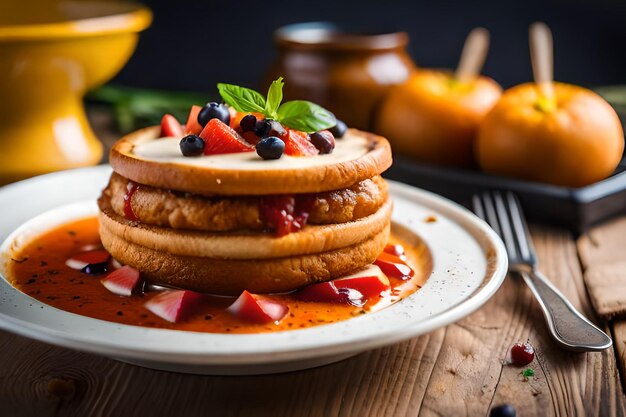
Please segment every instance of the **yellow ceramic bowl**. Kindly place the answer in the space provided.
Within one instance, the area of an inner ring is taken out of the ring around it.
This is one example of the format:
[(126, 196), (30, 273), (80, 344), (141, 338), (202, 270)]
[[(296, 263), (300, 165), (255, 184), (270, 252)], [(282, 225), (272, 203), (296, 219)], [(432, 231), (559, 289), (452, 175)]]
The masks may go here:
[(102, 159), (102, 146), (93, 133), (86, 118), (82, 100), (85, 92), (106, 82), (122, 68), (135, 49), (139, 32), (149, 26), (152, 17), (149, 9), (136, 4), (119, 2), (2, 0), (0, 4), (0, 184), (52, 171), (95, 164)]

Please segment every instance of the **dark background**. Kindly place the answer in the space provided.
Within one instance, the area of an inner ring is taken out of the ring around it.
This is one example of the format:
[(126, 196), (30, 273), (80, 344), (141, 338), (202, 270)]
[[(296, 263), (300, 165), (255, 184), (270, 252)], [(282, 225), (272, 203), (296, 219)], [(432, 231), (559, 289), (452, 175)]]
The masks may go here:
[(154, 12), (153, 26), (143, 33), (135, 55), (114, 81), (118, 84), (157, 89), (199, 91), (213, 93), (216, 82), (226, 82), (256, 87), (275, 55), (271, 34), (277, 27), (291, 23), (322, 20), (374, 30), (389, 28), (407, 31), (410, 35), (409, 53), (420, 67), (452, 67), (456, 65), (465, 36), (473, 27), (484, 26), (491, 32), (492, 42), (484, 72), (506, 87), (529, 80), (531, 76), (527, 37), (528, 25), (537, 19), (545, 22), (553, 29), (555, 49), (555, 79), (562, 81), (589, 86), (626, 83), (626, 1), (607, 0), (541, 1), (422, 1), (364, 0), (352, 2), (334, 0), (300, 1), (257, 1), (143, 0)]

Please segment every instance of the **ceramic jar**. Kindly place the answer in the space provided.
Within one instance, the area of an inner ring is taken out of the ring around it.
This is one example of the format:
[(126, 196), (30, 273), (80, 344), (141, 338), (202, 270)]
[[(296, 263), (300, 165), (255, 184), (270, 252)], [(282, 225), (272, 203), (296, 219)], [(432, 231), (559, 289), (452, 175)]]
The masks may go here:
[(403, 32), (377, 33), (370, 34), (345, 32), (328, 23), (307, 23), (285, 26), (275, 31), (275, 41), (278, 51), (278, 57), (270, 69), (266, 84), (280, 76), (285, 77), (284, 100), (305, 99), (318, 103), (331, 111), (350, 126), (366, 130), (371, 129), (373, 117), (376, 107), (389, 88), (406, 80), (414, 69), (415, 65), (407, 53), (408, 35)]

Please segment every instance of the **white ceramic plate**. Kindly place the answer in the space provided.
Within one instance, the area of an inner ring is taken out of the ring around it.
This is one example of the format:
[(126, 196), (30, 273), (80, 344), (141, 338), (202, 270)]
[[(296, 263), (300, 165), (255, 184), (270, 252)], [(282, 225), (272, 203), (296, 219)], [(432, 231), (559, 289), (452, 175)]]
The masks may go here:
[[(373, 348), (391, 344), (423, 334), (456, 321), (473, 312), (489, 299), (500, 286), (506, 274), (507, 260), (503, 244), (489, 227), (467, 210), (439, 196), (406, 185), (390, 182), (390, 189), (394, 204), (393, 227), (418, 235), (428, 245), (433, 261), (433, 272), (421, 290), (386, 309), (337, 323), (305, 329), (265, 334), (249, 334), (237, 335), (188, 332), (130, 326), (90, 318), (62, 311), (35, 300), (12, 287), (6, 279), (0, 279), (0, 328), (59, 346), (97, 353), (139, 365), (172, 371), (209, 374), (259, 374), (303, 369), (333, 362)], [(106, 184), (110, 171), (108, 165), (51, 174), (20, 182), (0, 189), (0, 206), (3, 212), (0, 222), (0, 240), (5, 240), (0, 251), (7, 251), (14, 239), (27, 239), (53, 226), (95, 212), (95, 201)], [(437, 222), (425, 222), (428, 216), (436, 216)]]

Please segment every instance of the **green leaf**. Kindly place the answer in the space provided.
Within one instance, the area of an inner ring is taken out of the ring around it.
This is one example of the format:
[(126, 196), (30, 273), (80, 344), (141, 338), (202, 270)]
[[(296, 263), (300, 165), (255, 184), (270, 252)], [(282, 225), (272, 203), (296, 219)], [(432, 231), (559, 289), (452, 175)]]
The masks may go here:
[(523, 371), (522, 372), (522, 376), (525, 378), (533, 377), (535, 374), (534, 370), (532, 368), (528, 368)]
[(277, 111), (283, 98), (283, 89), (284, 83), (282, 77), (279, 77), (277, 80), (273, 81), (268, 90), (267, 99), (264, 113), (268, 118), (275, 119), (277, 118)]
[(331, 112), (316, 104), (308, 101), (300, 100), (296, 100), (283, 103), (278, 109), (277, 113), (279, 121), (283, 124), (294, 129), (310, 133), (330, 128), (336, 125), (337, 122), (335, 117)]
[(259, 93), (253, 90), (246, 88), (230, 84), (219, 83), (217, 86), (220, 94), (225, 103), (232, 107), (239, 112), (264, 112), (266, 104), (265, 98)]

